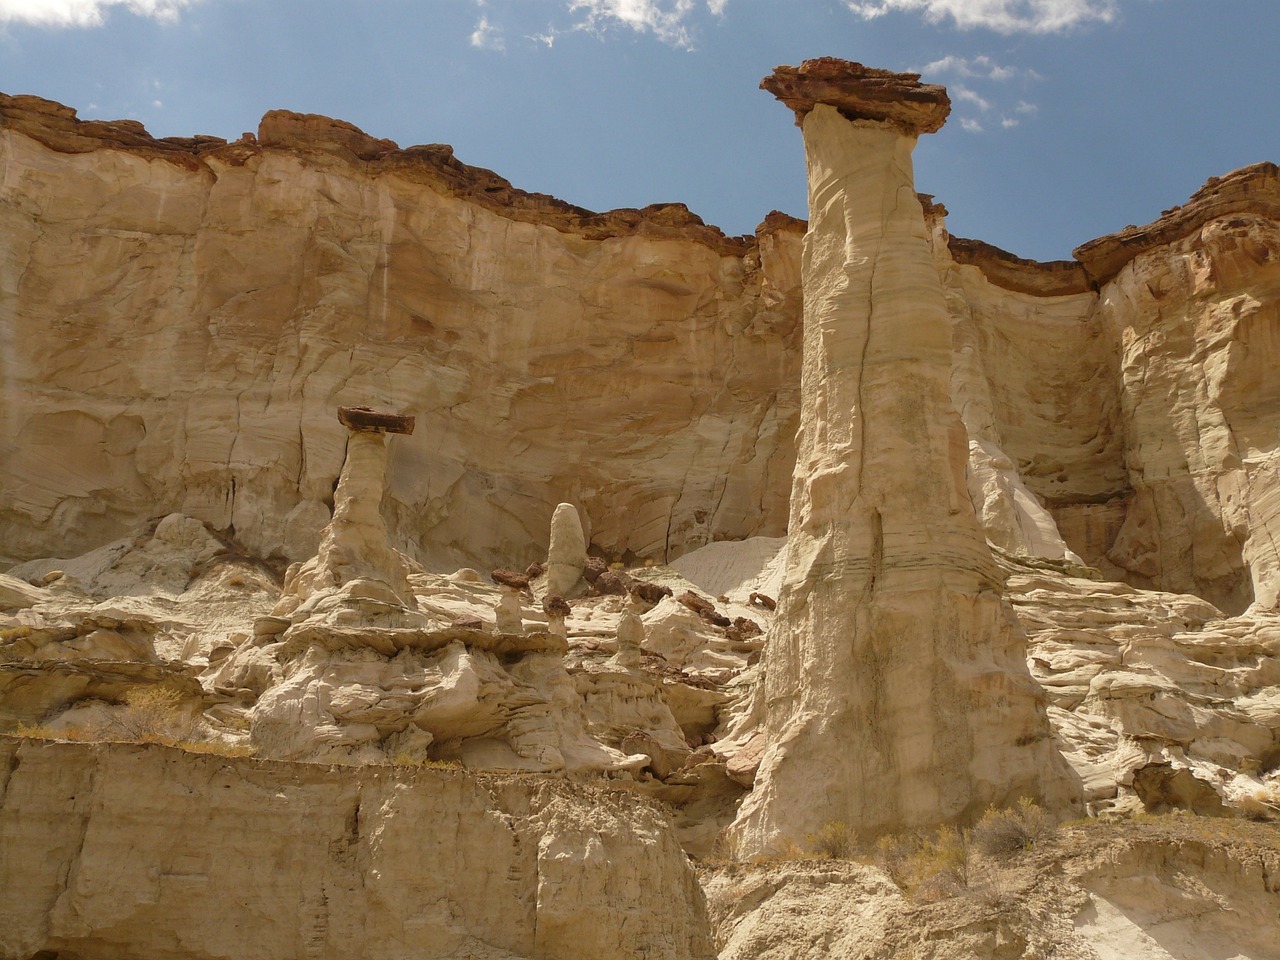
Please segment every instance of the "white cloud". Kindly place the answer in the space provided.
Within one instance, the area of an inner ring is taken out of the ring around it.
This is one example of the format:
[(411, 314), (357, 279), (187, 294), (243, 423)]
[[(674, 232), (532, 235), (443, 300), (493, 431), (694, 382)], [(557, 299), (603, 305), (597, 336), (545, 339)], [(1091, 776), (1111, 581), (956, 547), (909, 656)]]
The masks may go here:
[(1020, 122), (1017, 118), (1005, 117), (1001, 121), (1001, 126), (1006, 129), (1017, 127)]
[(548, 48), (552, 48), (559, 35), (557, 31), (550, 26), (546, 32), (537, 34), (527, 35), (526, 39), (543, 44)]
[(1019, 101), (1015, 108), (1018, 113), (1027, 114), (1032, 114), (1037, 112), (1039, 108), (1037, 105), (1024, 101)]
[[(692, 49), (694, 40), (686, 21), (695, 8), (695, 0), (569, 0), (568, 7), (571, 12), (583, 14), (583, 19), (574, 27), (599, 33), (610, 27), (626, 27), (640, 33), (650, 33), (663, 42), (677, 47)], [(714, 15), (723, 16), (729, 0), (706, 0), (707, 9)]]
[(476, 48), (497, 51), (505, 51), (505, 42), (500, 28), (493, 25), (486, 16), (482, 15), (470, 37), (470, 44)]
[(137, 15), (168, 21), (177, 19), (179, 12), (197, 0), (0, 0), (0, 24), (17, 22), (50, 27), (85, 27), (102, 25), (107, 10), (114, 7), (121, 7)]
[(967, 78), (978, 78), (999, 81), (1011, 79), (1020, 73), (1018, 68), (1003, 66), (994, 62), (990, 57), (983, 55), (970, 59), (953, 55), (949, 55), (927, 64), (918, 70), (927, 82), (932, 76), (951, 74)]
[(971, 103), (979, 109), (983, 111), (988, 111), (991, 107), (991, 103), (974, 91), (960, 84), (955, 84), (950, 88), (950, 92), (956, 100)]
[(950, 20), (961, 29), (980, 27), (1007, 34), (1023, 32), (1050, 33), (1062, 31), (1091, 21), (1110, 22), (1115, 18), (1119, 0), (844, 0), (851, 11), (869, 19), (892, 12), (919, 13), (928, 21), (934, 23)]
[(981, 133), (984, 129), (981, 123), (971, 118), (961, 118), (960, 123), (963, 130), (972, 133)]

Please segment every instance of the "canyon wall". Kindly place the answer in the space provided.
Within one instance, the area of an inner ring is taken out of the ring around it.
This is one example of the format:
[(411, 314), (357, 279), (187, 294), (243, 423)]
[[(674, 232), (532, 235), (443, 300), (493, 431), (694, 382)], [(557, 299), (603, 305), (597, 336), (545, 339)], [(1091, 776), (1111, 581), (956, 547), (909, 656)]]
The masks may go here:
[(56, 744), (0, 738), (0, 956), (64, 955), (185, 960), (246, 955), (263, 958), (470, 957), (497, 960), (627, 957), (706, 958), (714, 956), (701, 892), (666, 820), (642, 802), (619, 794), (548, 779), (475, 777), (453, 770), (375, 767), (359, 770), (193, 754), (157, 746)]
[[(802, 222), (771, 213), (751, 238), (728, 238), (676, 204), (597, 214), (515, 188), (495, 174), (459, 163), (445, 146), (398, 148), (339, 121), (275, 111), (242, 140), (151, 138), (136, 122), (79, 122), (71, 109), (32, 97), (0, 98), (0, 448), (8, 464), (0, 482), (0, 560), (76, 555), (174, 511), (200, 518), (256, 553), (296, 560), (312, 555), (330, 512), (346, 436), (330, 415), (335, 405), (363, 403), (417, 415), (418, 432), (394, 450), (384, 511), (395, 545), (432, 567), (525, 563), (543, 554), (549, 518), (560, 501), (578, 505), (596, 551), (617, 558), (669, 560), (711, 541), (784, 533), (799, 411)], [(1005, 552), (1079, 561), (1135, 585), (1199, 593), (1231, 612), (1277, 599), (1274, 378), (1280, 190), (1274, 165), (1261, 164), (1212, 183), (1152, 224), (1083, 245), (1074, 261), (1041, 265), (947, 233), (941, 205), (925, 206), (953, 328), (952, 397), (969, 433), (972, 496), (990, 541)]]
[(675, 204), (597, 215), (545, 196), (525, 194), (490, 172), (464, 166), (442, 146), (396, 148), (338, 121), (274, 111), (243, 141), (152, 139), (136, 123), (79, 122), (70, 109), (31, 97), (0, 98), (0, 425), (0, 521), (8, 560), (76, 553), (132, 532), (140, 520), (180, 511), (229, 532), (255, 553), (301, 560), (312, 553), (329, 512), (347, 438), (331, 414), (338, 404), (364, 404), (416, 414), (418, 431), (394, 451), (387, 514), (397, 545), (429, 564), (524, 564), (545, 553), (547, 524), (557, 502), (573, 502), (593, 523), (589, 538), (607, 555), (666, 559), (715, 539), (784, 533), (798, 391), (798, 231), (788, 217), (769, 217), (756, 238), (728, 238)]

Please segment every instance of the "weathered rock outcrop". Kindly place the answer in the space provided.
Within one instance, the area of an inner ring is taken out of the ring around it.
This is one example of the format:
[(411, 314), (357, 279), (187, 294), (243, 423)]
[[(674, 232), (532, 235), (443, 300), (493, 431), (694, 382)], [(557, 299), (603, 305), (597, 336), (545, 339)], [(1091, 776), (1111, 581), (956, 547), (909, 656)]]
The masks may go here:
[(1108, 557), (1132, 584), (1201, 595), (1230, 613), (1240, 613), (1252, 603), (1272, 609), (1280, 602), (1280, 376), (1280, 184), (1273, 166), (1248, 170), (1216, 186), (1222, 192), (1231, 183), (1250, 184), (1264, 195), (1246, 194), (1253, 210), (1241, 199), (1219, 210), (1219, 192), (1203, 190), (1192, 203), (1142, 231), (1135, 254), (1101, 289), (1098, 317), (1118, 346), (1126, 462), (1133, 496)]
[(0, 955), (144, 956), (158, 960), (252, 955), (267, 959), (370, 957), (584, 960), (603, 957), (704, 958), (714, 957), (701, 892), (668, 824), (652, 807), (624, 795), (545, 779), (476, 777), (457, 771), (384, 767), (353, 770), (191, 754), (156, 746), (55, 744), (0, 738)]
[(847, 63), (840, 69), (847, 95), (832, 96), (835, 67), (823, 60), (820, 82), (810, 88), (789, 69), (761, 84), (788, 102), (818, 100), (803, 118), (811, 213), (804, 258), (805, 328), (801, 423), (782, 596), (765, 660), (764, 729), (769, 745), (734, 830), (738, 848), (758, 853), (783, 840), (799, 841), (826, 821), (839, 821), (872, 834), (970, 817), (988, 805), (1033, 795), (1057, 808), (1073, 800), (1069, 772), (1052, 744), (1042, 696), (1025, 669), (1023, 638), (1002, 598), (1001, 580), (965, 489), (966, 434), (950, 400), (951, 326), (912, 180), (911, 155), (918, 133), (937, 128), (946, 112), (945, 94), (903, 74), (890, 86), (917, 92), (883, 119), (848, 118), (836, 107), (884, 89), (884, 74)]
[(1008, 861), (972, 860), (960, 885), (951, 891), (908, 897), (879, 868), (845, 860), (805, 860), (757, 865), (706, 866), (701, 872), (723, 960), (892, 960), (909, 955), (937, 960), (995, 960), (1057, 956), (1083, 960), (1204, 960), (1225, 955), (1242, 960), (1280, 960), (1275, 934), (1275, 913), (1280, 904), (1280, 850), (1270, 827), (1217, 821), (1211, 829), (1192, 818), (1170, 818), (1166, 822), (1138, 825), (1094, 823), (1064, 831), (1063, 836)]
[(1, 560), (78, 554), (131, 532), (138, 521), (175, 511), (205, 521), (260, 554), (301, 560), (314, 554), (344, 456), (346, 433), (331, 417), (337, 404), (368, 404), (417, 415), (417, 428), (390, 455), (386, 517), (395, 547), (440, 569), (524, 564), (544, 556), (555, 505), (571, 501), (593, 519), (592, 541), (605, 553), (667, 559), (712, 540), (783, 532), (797, 414), (798, 233), (785, 217), (766, 220), (757, 238), (728, 238), (676, 204), (598, 214), (513, 187), (495, 174), (461, 164), (443, 146), (397, 148), (338, 121), (277, 111), (265, 117), (256, 136), (229, 145), (213, 138), (153, 139), (136, 123), (80, 122), (71, 109), (32, 97), (0, 98), (0, 295), (6, 306), (0, 337)]

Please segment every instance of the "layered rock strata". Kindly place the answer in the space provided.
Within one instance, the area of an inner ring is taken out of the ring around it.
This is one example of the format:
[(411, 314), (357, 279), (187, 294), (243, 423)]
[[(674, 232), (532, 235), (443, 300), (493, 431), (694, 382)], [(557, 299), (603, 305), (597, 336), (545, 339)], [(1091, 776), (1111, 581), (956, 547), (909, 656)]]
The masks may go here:
[(1232, 614), (1243, 612), (1251, 603), (1272, 610), (1280, 603), (1280, 376), (1280, 180), (1273, 165), (1259, 165), (1212, 185), (1152, 227), (1089, 244), (1078, 253), (1096, 270), (1116, 266), (1112, 248), (1118, 245), (1134, 254), (1101, 289), (1098, 317), (1117, 345), (1128, 473), (1133, 494), (1109, 557), (1135, 585), (1199, 594)]
[(0, 737), (0, 956), (144, 956), (158, 960), (195, 960), (251, 954), (266, 959), (375, 957), (564, 960), (609, 957), (683, 960), (714, 957), (701, 892), (665, 818), (645, 803), (619, 794), (545, 779), (477, 778), (458, 771), (380, 767), (361, 771), (186, 754), (157, 746), (51, 744)]
[[(944, 90), (918, 85), (918, 78), (821, 61), (767, 77), (762, 85), (798, 110), (807, 149), (811, 216), (804, 254), (805, 332), (801, 425), (782, 595), (765, 662), (765, 730), (769, 745), (734, 830), (739, 849), (759, 852), (780, 840), (801, 840), (829, 820), (874, 833), (969, 817), (988, 805), (1031, 795), (1058, 808), (1072, 801), (1073, 783), (1050, 738), (1043, 697), (1025, 669), (1024, 640), (1002, 598), (1001, 581), (965, 490), (966, 433), (950, 402), (951, 340), (949, 318), (912, 181), (911, 154), (919, 133), (938, 128), (949, 107)], [(885, 86), (905, 92), (888, 108), (858, 108), (849, 120), (850, 104), (881, 103)], [(849, 92), (833, 97), (832, 84)]]
[(347, 433), (331, 416), (336, 405), (366, 403), (415, 415), (418, 427), (389, 454), (386, 517), (394, 546), (439, 570), (525, 564), (544, 558), (555, 505), (572, 501), (594, 519), (592, 541), (609, 557), (668, 559), (715, 539), (783, 534), (797, 410), (800, 230), (785, 216), (766, 219), (757, 237), (729, 238), (675, 203), (599, 214), (517, 189), (494, 173), (460, 163), (444, 145), (398, 148), (339, 121), (275, 110), (244, 140), (150, 138), (138, 123), (79, 122), (73, 110), (35, 97), (0, 97), (0, 348), (1, 562), (79, 554), (127, 534), (142, 520), (175, 512), (199, 519), (260, 555), (299, 561), (314, 555), (344, 459)]

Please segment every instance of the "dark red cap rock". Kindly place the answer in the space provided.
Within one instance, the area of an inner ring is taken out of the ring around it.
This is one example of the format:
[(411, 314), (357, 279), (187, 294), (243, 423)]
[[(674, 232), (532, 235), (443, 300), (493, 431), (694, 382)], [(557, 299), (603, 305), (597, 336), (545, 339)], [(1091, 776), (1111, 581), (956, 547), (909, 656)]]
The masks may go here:
[(943, 126), (952, 106), (944, 86), (920, 83), (920, 74), (893, 72), (831, 57), (805, 60), (799, 67), (779, 66), (761, 81), (760, 88), (769, 92), (795, 111), (798, 126), (818, 103), (831, 105), (849, 120), (866, 120), (890, 123), (913, 135), (935, 132)]

